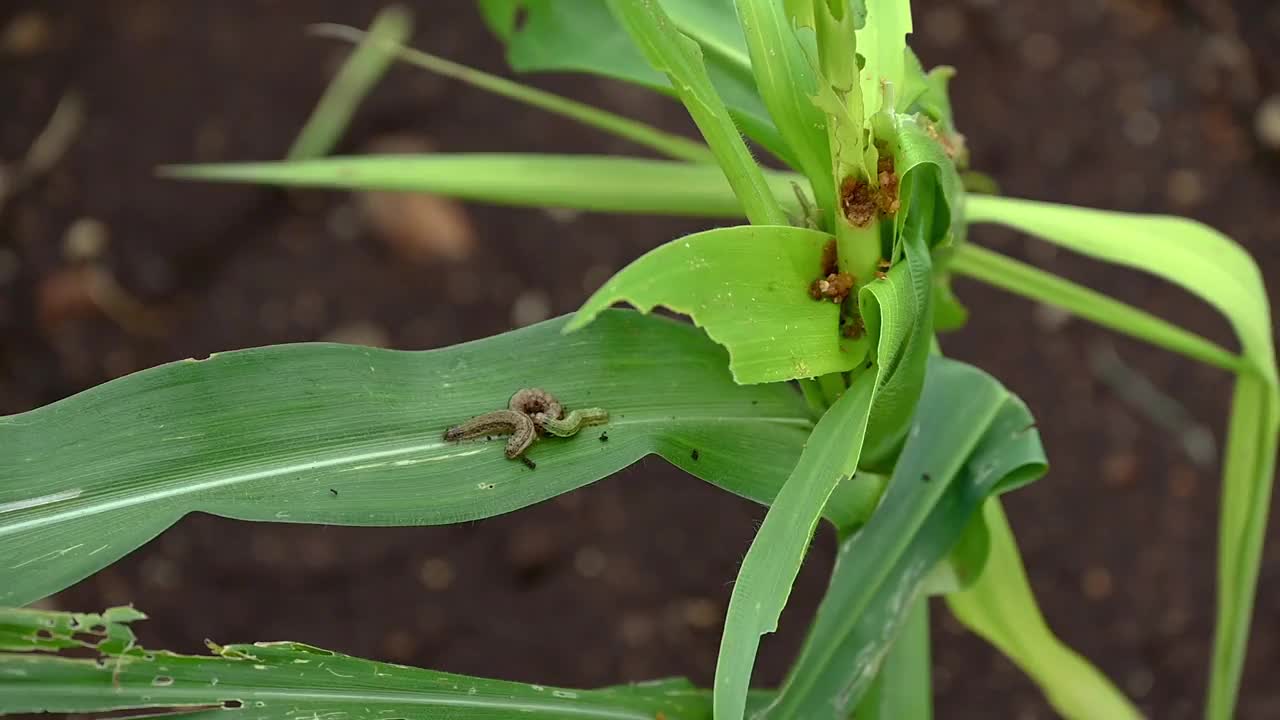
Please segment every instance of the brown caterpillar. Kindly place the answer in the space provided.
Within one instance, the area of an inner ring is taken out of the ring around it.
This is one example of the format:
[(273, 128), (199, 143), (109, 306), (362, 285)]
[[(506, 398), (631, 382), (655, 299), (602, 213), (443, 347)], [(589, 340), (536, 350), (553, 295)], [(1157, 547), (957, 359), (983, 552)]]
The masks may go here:
[(537, 429), (532, 418), (521, 412), (510, 410), (499, 410), (474, 417), (456, 426), (449, 428), (444, 434), (444, 441), (457, 441), (495, 435), (512, 435), (505, 446), (505, 456), (509, 459), (514, 459), (522, 455), (534, 441), (537, 435)]

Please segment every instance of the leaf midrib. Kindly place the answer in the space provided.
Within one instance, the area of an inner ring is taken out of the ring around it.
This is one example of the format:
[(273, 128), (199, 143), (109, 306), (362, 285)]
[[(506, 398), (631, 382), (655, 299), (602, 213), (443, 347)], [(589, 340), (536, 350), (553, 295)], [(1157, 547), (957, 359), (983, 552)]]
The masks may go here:
[[(5, 525), (0, 525), (0, 537), (13, 534), (45, 525), (69, 521), (101, 513), (145, 504), (183, 495), (196, 494), (215, 489), (268, 478), (417, 453), (454, 445), (438, 438), (431, 442), (355, 454), (349, 452), (336, 457), (282, 465), (262, 470), (228, 475), (218, 474), (197, 483), (187, 483), (138, 494), (132, 494), (114, 500), (91, 503), (80, 507)], [(611, 421), (608, 427), (635, 426), (657, 424), (755, 423), (755, 422), (806, 427), (812, 427), (813, 422), (805, 418), (773, 416), (727, 417), (723, 416), (681, 416), (673, 423), (669, 418), (659, 417)], [(467, 446), (457, 446), (460, 452), (431, 458), (422, 462), (434, 462), (483, 452), (488, 449), (478, 444), (474, 449), (461, 450)]]
[[(556, 702), (552, 700), (528, 700), (514, 701), (482, 698), (478, 695), (458, 697), (452, 693), (434, 694), (430, 691), (389, 691), (383, 690), (362, 692), (313, 689), (286, 690), (276, 689), (241, 688), (219, 685), (216, 692), (211, 692), (209, 702), (222, 702), (230, 696), (238, 695), (246, 698), (289, 701), (319, 701), (398, 704), (506, 709), (521, 712), (542, 712), (607, 720), (652, 720), (653, 715), (650, 709), (619, 710), (605, 706), (582, 707), (569, 702)], [(102, 688), (73, 684), (51, 686), (42, 682), (41, 690), (62, 695), (95, 698), (102, 694)], [(165, 688), (147, 687), (151, 705), (168, 697), (190, 697), (192, 690), (184, 688)], [(200, 701), (182, 701), (179, 705), (204, 704)]]

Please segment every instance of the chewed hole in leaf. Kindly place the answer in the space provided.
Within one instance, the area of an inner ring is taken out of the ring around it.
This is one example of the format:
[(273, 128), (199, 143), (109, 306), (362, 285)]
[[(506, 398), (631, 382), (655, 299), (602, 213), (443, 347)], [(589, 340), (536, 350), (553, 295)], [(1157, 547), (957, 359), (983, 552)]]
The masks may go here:
[(89, 647), (95, 647), (106, 639), (105, 634), (93, 634), (85, 632), (77, 632), (72, 635), (72, 639), (84, 646)]

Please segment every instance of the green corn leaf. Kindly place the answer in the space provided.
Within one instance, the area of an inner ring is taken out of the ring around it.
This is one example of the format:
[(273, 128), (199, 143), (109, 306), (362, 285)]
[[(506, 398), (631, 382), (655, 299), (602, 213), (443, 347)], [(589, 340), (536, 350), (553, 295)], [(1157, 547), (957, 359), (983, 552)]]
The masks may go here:
[(878, 338), (875, 359), (879, 375), (876, 398), (862, 453), (861, 467), (884, 473), (892, 466), (905, 437), (924, 384), (932, 330), (932, 300), (931, 259), (923, 235), (924, 219), (933, 212), (929, 198), (935, 195), (926, 190), (917, 205), (919, 220), (909, 220), (906, 234), (905, 261), (894, 266), (883, 280), (874, 280), (859, 290), (860, 313), (869, 337)]
[(1153, 273), (1201, 297), (1222, 312), (1234, 328), (1242, 346), (1245, 366), (1238, 374), (1227, 438), (1221, 509), (1217, 591), (1218, 602), (1207, 716), (1212, 720), (1227, 720), (1232, 716), (1242, 672), (1274, 474), (1277, 439), (1280, 429), (1280, 399), (1271, 330), (1269, 302), (1260, 271), (1247, 253), (1229, 239), (1201, 223), (1174, 217), (1137, 215), (986, 196), (972, 196), (968, 207), (971, 221), (1002, 223), (1097, 259)]
[(760, 225), (786, 225), (788, 220), (729, 115), (708, 74), (700, 45), (681, 32), (657, 3), (650, 0), (609, 0), (609, 7), (653, 67), (666, 75), (715, 156), (750, 221)]
[[(201, 656), (147, 650), (135, 645), (129, 623), (146, 617), (132, 608), (114, 608), (96, 616), (49, 611), (0, 609), (0, 660), (0, 713), (79, 713), (163, 709), (182, 713), (183, 718), (222, 719), (243, 714), (262, 720), (294, 720), (298, 718), (447, 717), (453, 720), (509, 720), (515, 718), (605, 720), (711, 720), (709, 693), (694, 688), (685, 680), (667, 680), (592, 690), (574, 690), (437, 672), (352, 657), (296, 642), (276, 642), (219, 646), (209, 642), (212, 654)], [(756, 708), (769, 699), (768, 693), (754, 693), (750, 704)], [(80, 652), (75, 658), (49, 651), (72, 647)]]
[[(167, 177), (207, 181), (267, 184), (296, 187), (425, 192), (496, 204), (539, 207), (565, 207), (589, 211), (743, 218), (743, 205), (734, 195), (721, 169), (714, 165), (608, 156), (474, 153), (470, 154), (397, 155), (331, 158), (293, 163), (243, 163), (173, 166), (160, 170)], [(793, 183), (804, 181), (800, 175), (772, 172), (766, 177), (776, 200), (788, 212), (798, 216), (803, 212), (795, 196)]]
[(866, 24), (857, 31), (858, 52), (865, 58), (865, 63), (859, 74), (864, 111), (868, 117), (884, 109), (893, 111), (892, 105), (885, 106), (883, 88), (887, 83), (892, 92), (903, 92), (906, 72), (906, 36), (912, 32), (910, 4), (907, 0), (865, 0), (867, 12)]
[(859, 720), (931, 720), (933, 713), (932, 692), (933, 694), (928, 603), (927, 598), (922, 597), (917, 599), (883, 662), (875, 679), (853, 716)]
[(981, 516), (975, 524), (984, 528), (989, 539), (984, 568), (974, 584), (964, 591), (947, 595), (946, 600), (952, 612), (961, 623), (999, 649), (1039, 685), (1056, 711), (1069, 720), (1138, 720), (1142, 715), (1110, 681), (1084, 659), (1061, 642), (1048, 627), (1031, 591), (1013, 534), (998, 499), (992, 497), (984, 504)]
[(990, 222), (1006, 225), (1093, 258), (1157, 275), (1199, 296), (1220, 311), (1233, 326), (1243, 346), (1245, 355), (1259, 373), (1270, 380), (1276, 377), (1269, 306), (1265, 287), (1258, 267), (1244, 249), (1208, 226), (1184, 218), (1115, 212), (975, 194), (968, 201), (969, 220), (974, 223)]
[[(507, 60), (516, 72), (581, 72), (625, 81), (672, 95), (677, 93), (668, 78), (653, 68), (604, 1), (591, 0), (482, 0), (479, 4), (492, 29), (507, 46)], [(732, 0), (666, 0), (661, 4), (676, 27), (701, 44), (711, 82), (723, 100), (731, 117), (749, 137), (793, 167), (799, 167), (795, 157), (777, 131), (755, 87), (745, 43), (735, 21)], [(517, 9), (523, 22), (516, 28)]]
[(870, 283), (859, 290), (859, 301), (874, 359), (857, 374), (850, 388), (821, 419), (792, 474), (778, 494), (744, 560), (730, 601), (716, 674), (715, 693), (716, 717), (739, 717), (761, 635), (774, 631), (822, 509), (836, 484), (862, 466), (877, 471), (890, 465), (905, 436), (924, 382), (931, 330), (930, 301), (931, 296), (930, 261), (925, 239), (932, 226), (934, 198), (942, 195), (927, 183), (929, 174), (917, 173), (906, 178), (907, 192), (920, 192), (906, 225), (907, 261), (892, 268), (885, 279)]
[[(783, 385), (738, 386), (728, 374), (726, 353), (690, 325), (627, 311), (609, 311), (580, 333), (562, 337), (566, 317), (495, 337), (434, 351), (405, 352), (332, 344), (287, 345), (217, 354), (201, 361), (187, 360), (136, 373), (30, 412), (0, 418), (0, 604), (22, 605), (62, 589), (144, 544), (190, 511), (248, 520), (361, 525), (423, 525), (462, 522), (509, 512), (581, 487), (655, 452), (699, 477), (762, 503), (770, 502), (790, 472), (813, 423), (801, 395)], [(473, 416), (505, 407), (513, 391), (537, 386), (556, 394), (568, 408), (601, 407), (610, 413), (608, 424), (568, 438), (542, 438), (528, 452), (537, 469), (504, 458), (504, 438), (456, 443), (442, 441), (443, 430)], [(847, 491), (837, 501), (855, 504), (829, 513), (840, 526), (856, 521), (868, 499)]]
[(915, 419), (884, 496), (864, 528), (842, 543), (829, 587), (802, 650), (777, 698), (763, 716), (782, 718), (844, 717), (857, 705), (872, 682), (906, 617), (924, 596), (926, 577), (954, 546), (986, 497), (1027, 483), (1045, 472), (1045, 459), (1027, 407), (993, 378), (972, 366), (936, 357), (930, 359), (928, 378)]
[(790, 477), (773, 502), (744, 559), (730, 601), (717, 662), (714, 689), (714, 717), (719, 718), (743, 718), (752, 671), (761, 636), (775, 630), (816, 527), (818, 510), (824, 506), (836, 485), (854, 476), (874, 394), (874, 373), (863, 373), (820, 419)]
[[(922, 112), (933, 121), (941, 123), (946, 131), (954, 133), (956, 129), (953, 112), (949, 96), (949, 83), (956, 73), (955, 68), (948, 66), (938, 66), (929, 71), (923, 78), (924, 87), (919, 95), (909, 99), (912, 107)], [(908, 66), (918, 65), (919, 61), (913, 54), (909, 54)]]
[(935, 270), (933, 275), (934, 331), (942, 332), (957, 329), (965, 325), (968, 318), (968, 310), (954, 293), (952, 286), (952, 278), (957, 272), (954, 267), (956, 255), (962, 250), (973, 246), (968, 243), (957, 243), (950, 247), (940, 248), (934, 251)]
[[(869, 144), (864, 132), (865, 114), (861, 93), (857, 91), (858, 74), (856, 36), (853, 16), (847, 12), (838, 17), (832, 15), (831, 10), (823, 0), (813, 0), (811, 20), (815, 29), (817, 58), (820, 70), (813, 103), (826, 114), (825, 122), (834, 163), (835, 182), (851, 174), (864, 179), (870, 177), (874, 161), (869, 166), (867, 160)], [(838, 198), (832, 197), (829, 202), (838, 203)]]
[[(900, 179), (902, 207), (894, 218), (895, 248), (900, 247), (906, 223), (917, 211), (923, 215), (916, 219), (924, 225), (917, 232), (922, 233), (928, 247), (932, 249), (948, 240), (957, 240), (955, 233), (963, 231), (966, 196), (955, 165), (935, 135), (931, 133), (925, 122), (917, 118), (896, 116), (885, 139), (894, 161), (894, 168)], [(929, 203), (928, 211), (911, 205), (918, 202)], [(935, 190), (940, 197), (929, 197)]]
[(1153, 315), (1116, 300), (1110, 297), (1027, 264), (973, 244), (967, 243), (956, 247), (947, 267), (954, 272), (1047, 304), (1061, 308), (1087, 320), (1210, 365), (1234, 372), (1241, 368), (1243, 361), (1233, 353), (1210, 341)]
[[(898, 112), (910, 114), (914, 111), (924, 112), (920, 102), (931, 88), (929, 82), (928, 77), (919, 58), (910, 47), (905, 47), (905, 56), (903, 86), (895, 91), (895, 108)], [(938, 119), (931, 116), (931, 119)]]
[(876, 356), (883, 373), (863, 453), (862, 468), (887, 471), (902, 444), (924, 382), (929, 344), (933, 328), (934, 283), (931, 248), (948, 238), (962, 198), (954, 168), (937, 143), (914, 121), (903, 119), (895, 127), (889, 145), (900, 173), (901, 207), (894, 218), (894, 259), (901, 253), (904, 259), (891, 267), (887, 280), (874, 280), (859, 290), (860, 313), (870, 336), (876, 336), (885, 328), (896, 335), (890, 343), (880, 342), (891, 354)]
[(321, 157), (329, 153), (337, 143), (362, 100), (387, 70), (393, 59), (390, 48), (406, 41), (412, 30), (412, 17), (404, 7), (392, 6), (380, 12), (374, 20), (364, 42), (360, 43), (336, 75), (289, 151), (288, 160), (301, 160)]
[(816, 23), (813, 7), (813, 0), (783, 0), (783, 8), (790, 22), (799, 27), (813, 28)]
[(795, 154), (800, 170), (809, 178), (815, 197), (820, 198), (827, 227), (833, 227), (833, 220), (835, 191), (830, 150), (823, 115), (811, 98), (817, 91), (814, 69), (783, 9), (775, 0), (737, 0), (738, 17), (751, 55), (751, 66), (761, 95), (780, 133)]
[[(583, 124), (631, 141), (676, 159), (691, 162), (715, 163), (715, 158), (706, 146), (677, 135), (664, 132), (635, 120), (450, 61), (434, 55), (409, 48), (387, 39), (381, 41), (387, 52), (403, 62), (465, 83), (521, 103), (572, 119)], [(311, 27), (314, 34), (366, 45), (374, 40), (371, 35), (352, 27), (333, 24), (322, 24)]]
[(728, 348), (731, 370), (737, 382), (746, 384), (814, 377), (852, 369), (861, 358), (839, 334), (839, 306), (811, 299), (808, 287), (820, 273), (822, 251), (831, 236), (816, 231), (793, 227), (742, 226), (710, 230), (683, 237), (654, 249), (618, 272), (587, 300), (566, 328), (570, 331), (584, 327), (609, 306), (623, 300), (646, 312), (660, 305), (690, 316), (712, 339)]

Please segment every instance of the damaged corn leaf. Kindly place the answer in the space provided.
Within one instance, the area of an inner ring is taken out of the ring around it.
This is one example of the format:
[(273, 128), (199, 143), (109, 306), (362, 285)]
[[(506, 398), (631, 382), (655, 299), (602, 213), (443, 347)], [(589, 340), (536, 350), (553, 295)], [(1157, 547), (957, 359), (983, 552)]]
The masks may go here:
[[(824, 0), (814, 0), (812, 19), (815, 30), (819, 72), (816, 91), (813, 101), (826, 115), (826, 124), (836, 180), (840, 180), (851, 175), (863, 179), (872, 178), (871, 168), (875, 167), (875, 150), (866, 131), (864, 100), (858, 89), (857, 47), (853, 16), (847, 10), (837, 18)], [(834, 196), (829, 202), (836, 203)]]
[(130, 607), (114, 607), (100, 613), (76, 613), (0, 608), (0, 651), (26, 652), (31, 651), (57, 652), (74, 648), (94, 647), (101, 653), (118, 655), (132, 650), (136, 644), (136, 637), (129, 625), (132, 621), (147, 619), (144, 614)]
[[(491, 28), (507, 46), (507, 61), (516, 72), (581, 72), (625, 81), (672, 95), (676, 92), (668, 78), (652, 67), (605, 2), (598, 0), (480, 0), (480, 6)], [(787, 143), (783, 141), (756, 89), (747, 48), (734, 14), (733, 0), (665, 0), (661, 5), (675, 27), (698, 43), (703, 53), (709, 78), (734, 121), (749, 137), (793, 167), (800, 167)]]
[[(73, 713), (148, 710), (148, 716), (177, 715), (187, 718), (295, 720), (299, 717), (447, 717), (458, 720), (497, 720), (505, 718), (582, 718), (586, 720), (710, 720), (710, 696), (683, 680), (668, 680), (593, 690), (573, 690), (444, 673), (357, 658), (295, 642), (276, 642), (219, 646), (208, 642), (212, 655), (200, 656), (109, 645), (115, 638), (134, 637), (128, 623), (146, 617), (130, 608), (114, 608), (98, 616), (49, 611), (0, 609), (0, 638), (23, 640), (0, 648), (0, 713)], [(753, 694), (752, 705), (759, 707), (769, 695)], [(79, 651), (75, 658), (56, 652), (70, 647)]]
[(859, 356), (849, 351), (838, 330), (839, 307), (836, 303), (814, 301), (809, 288), (821, 273), (823, 250), (831, 236), (816, 231), (791, 227), (741, 226), (711, 230), (683, 237), (656, 248), (618, 272), (585, 303), (565, 329), (569, 332), (584, 327), (611, 304), (625, 301), (646, 312), (660, 305), (688, 315), (715, 341), (729, 349), (730, 368), (737, 383), (766, 383), (847, 371), (859, 361)]
[(879, 668), (907, 614), (924, 595), (926, 577), (952, 549), (986, 497), (1029, 483), (1044, 474), (1047, 463), (1027, 407), (992, 377), (968, 365), (934, 356), (929, 363), (928, 379), (908, 439), (895, 466), (883, 499), (864, 527), (841, 545), (829, 587), (801, 652), (777, 698), (762, 717), (791, 718), (844, 717), (857, 705)]
[[(762, 635), (774, 632), (815, 531), (820, 511), (837, 485), (854, 477), (875, 389), (875, 374), (863, 373), (820, 419), (790, 477), (773, 502), (742, 563), (730, 601), (717, 662), (714, 689), (715, 718), (742, 718), (746, 709), (752, 671)], [(789, 717), (821, 717), (798, 715)]]
[(859, 289), (859, 301), (873, 358), (855, 373), (853, 384), (826, 413), (805, 446), (798, 465), (779, 492), (745, 558), (729, 606), (716, 674), (715, 692), (717, 717), (738, 717), (747, 692), (760, 636), (774, 631), (823, 508), (836, 485), (859, 468), (879, 471), (891, 468), (902, 445), (924, 383), (931, 331), (931, 268), (927, 242), (935, 216), (933, 204), (940, 195), (928, 174), (918, 173), (907, 177), (909, 193), (919, 178), (919, 194), (906, 225), (907, 259), (890, 270), (885, 279), (872, 282)]
[[(564, 338), (565, 317), (487, 339), (433, 351), (409, 352), (321, 343), (267, 347), (172, 363), (121, 378), (40, 409), (0, 419), (0, 604), (22, 605), (66, 587), (139, 547), (188, 513), (198, 511), (247, 520), (377, 526), (446, 524), (501, 514), (559, 495), (608, 475), (654, 452), (689, 472), (763, 504), (770, 502), (796, 462), (813, 422), (801, 395), (785, 385), (738, 386), (727, 370), (728, 357), (697, 328), (662, 318), (619, 310), (605, 312), (587, 329)], [(609, 412), (608, 424), (569, 438), (545, 438), (527, 453), (535, 469), (503, 457), (504, 438), (445, 443), (444, 429), (480, 414), (506, 407), (510, 395), (524, 387), (540, 387), (558, 396), (568, 410), (596, 406)]]
[(910, 3), (906, 0), (864, 0), (867, 13), (864, 25), (857, 31), (857, 41), (859, 54), (865, 61), (859, 73), (862, 98), (865, 114), (869, 117), (882, 110), (893, 112), (894, 108), (892, 98), (886, 103), (886, 95), (903, 91), (906, 66), (906, 36), (912, 32)]

